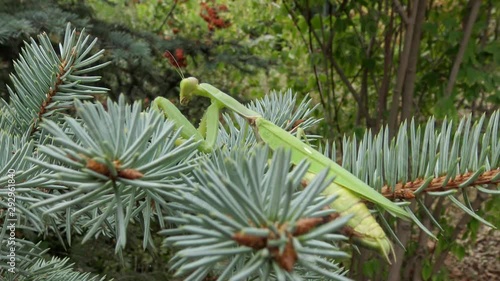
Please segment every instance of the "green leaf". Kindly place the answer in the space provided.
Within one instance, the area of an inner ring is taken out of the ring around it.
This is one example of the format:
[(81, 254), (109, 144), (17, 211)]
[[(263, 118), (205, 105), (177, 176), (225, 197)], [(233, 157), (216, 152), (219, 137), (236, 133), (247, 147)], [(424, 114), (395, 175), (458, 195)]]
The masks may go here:
[(457, 244), (456, 246), (452, 247), (451, 252), (460, 260), (461, 260), (465, 257), (466, 251), (464, 246), (460, 245)]
[(322, 29), (321, 16), (322, 15), (316, 14), (316, 16), (315, 14), (311, 20), (311, 24), (313, 28), (313, 29), (320, 30)]
[(432, 266), (430, 262), (426, 260), (423, 265), (422, 272), (422, 278), (425, 280), (429, 280), (432, 274)]
[(380, 261), (376, 259), (372, 259), (363, 263), (363, 265), (362, 269), (365, 276), (373, 278), (374, 276), (375, 278), (375, 274), (380, 271), (381, 267)]

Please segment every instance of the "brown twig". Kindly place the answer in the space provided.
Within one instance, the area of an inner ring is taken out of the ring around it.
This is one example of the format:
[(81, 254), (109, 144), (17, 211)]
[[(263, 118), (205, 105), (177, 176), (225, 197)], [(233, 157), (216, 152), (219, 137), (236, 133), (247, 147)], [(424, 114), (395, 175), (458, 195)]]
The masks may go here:
[[(31, 127), (30, 134), (31, 136), (38, 130), (39, 126), (38, 126), (42, 121), (44, 117), (43, 116), (47, 111), (48, 106), (53, 102), (52, 99), (58, 93), (58, 88), (63, 82), (61, 78), (65, 76), (66, 72), (70, 70), (71, 68), (66, 69), (67, 60), (62, 60), (58, 67), (59, 72), (56, 75), (56, 80), (53, 86), (55, 87), (50, 87), (48, 92), (47, 92), (45, 100), (43, 100), (40, 106), (37, 116), (33, 122)], [(71, 52), (71, 57), (72, 57), (71, 61), (75, 60), (77, 56), (77, 52), (74, 47)]]
[[(304, 44), (304, 45), (308, 46), (308, 52), (310, 57), (314, 76), (319, 95), (321, 105), (325, 110), (327, 123), (331, 124), (333, 123), (332, 110), (327, 110), (330, 108), (330, 104), (329, 100), (333, 101), (335, 108), (335, 99), (331, 98), (328, 98), (329, 92), (324, 89), (320, 81), (318, 68), (316, 64), (313, 59), (314, 49), (312, 38), (312, 29), (311, 25), (308, 25), (308, 39), (305, 38), (304, 33), (301, 29), (298, 24), (298, 17), (295, 10), (302, 11), (308, 11), (308, 8), (302, 8), (297, 1), (293, 1), (297, 8), (293, 9), (288, 5), (287, 0), (283, 2), (285, 8), (290, 16), (295, 27), (299, 32), (300, 37)], [(306, 22), (310, 23), (310, 15), (304, 12), (300, 13), (306, 20)], [(329, 77), (333, 84), (333, 73), (332, 71)], [(322, 46), (323, 53), (325, 48)], [(321, 45), (321, 41), (317, 42)], [(325, 65), (327, 62), (325, 59)], [(326, 66), (327, 70), (329, 68)], [(332, 91), (334, 90), (332, 86)]]
[[(381, 192), (384, 197), (392, 199), (410, 199), (415, 197), (414, 192), (424, 183), (425, 179), (418, 179), (411, 182), (396, 184), (393, 192), (391, 187), (386, 186), (382, 187)], [(458, 189), (460, 185), (470, 179), (470, 177), (475, 173), (469, 172), (462, 175), (459, 175), (454, 178), (449, 180), (447, 184), (443, 186), (446, 176), (435, 178), (428, 185), (424, 192), (433, 192), (444, 191), (454, 189)], [(487, 171), (481, 175), (472, 183), (469, 185), (479, 185), (497, 183), (500, 181), (493, 182), (492, 179), (500, 173), (500, 167), (498, 169)]]
[[(354, 89), (354, 87), (345, 74), (342, 68), (341, 68), (333, 57), (334, 56), (329, 56), (332, 65), (344, 84), (346, 85), (348, 89), (352, 94), (357, 103), (360, 103), (360, 96), (358, 92)], [(315, 31), (312, 25), (310, 18), (306, 18), (306, 21), (309, 27), (309, 29), (312, 34), (317, 42), (321, 45), (321, 40), (318, 35)]]

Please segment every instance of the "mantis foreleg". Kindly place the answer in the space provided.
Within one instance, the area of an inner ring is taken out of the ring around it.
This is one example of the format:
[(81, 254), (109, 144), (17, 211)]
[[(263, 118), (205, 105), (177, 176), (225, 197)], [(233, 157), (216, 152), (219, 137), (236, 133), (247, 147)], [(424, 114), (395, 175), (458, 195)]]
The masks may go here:
[(167, 99), (162, 97), (159, 97), (154, 100), (152, 107), (157, 110), (163, 113), (169, 120), (173, 121), (177, 129), (181, 129), (181, 133), (182, 139), (176, 142), (181, 142), (190, 138), (194, 138), (196, 141), (200, 141), (200, 145), (198, 149), (203, 152), (210, 152), (214, 147), (217, 137), (219, 111), (221, 106), (217, 103), (212, 103), (207, 109), (201, 121), (198, 130), (191, 123), (178, 109), (178, 108)]

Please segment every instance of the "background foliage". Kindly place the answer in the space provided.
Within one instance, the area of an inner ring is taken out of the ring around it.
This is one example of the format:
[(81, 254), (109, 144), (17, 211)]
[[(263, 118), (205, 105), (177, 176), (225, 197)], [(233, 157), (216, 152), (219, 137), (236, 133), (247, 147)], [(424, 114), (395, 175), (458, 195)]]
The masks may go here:
[[(321, 105), (315, 114), (325, 119), (314, 131), (340, 144), (343, 134), (360, 136), (367, 128), (376, 132), (386, 123), (392, 136), (403, 121), (412, 117), (421, 123), (434, 114), (440, 121), (446, 114), (451, 121), (469, 113), (476, 119), (483, 113), (490, 115), (500, 104), (500, 79), (499, 2), (495, 1), (464, 0), (352, 1), (287, 0), (275, 1), (247, 1), (244, 6), (238, 1), (221, 0), (197, 1), (77, 0), (41, 1), (0, 0), (0, 93), (5, 100), (9, 98), (5, 86), (10, 84), (9, 75), (13, 70), (12, 60), (18, 57), (23, 42), (43, 31), (47, 32), (53, 42), (61, 42), (61, 34), (68, 21), (78, 28), (85, 27), (91, 35), (99, 38), (97, 48), (105, 48), (104, 58), (114, 62), (99, 74), (103, 76), (100, 86), (109, 88), (113, 99), (123, 92), (129, 101), (137, 99), (149, 100), (160, 95), (175, 99), (178, 93), (179, 77), (166, 50), (173, 54), (182, 72), (199, 78), (243, 100), (261, 97), (272, 89), (290, 88), (301, 94), (309, 93), (314, 102)], [(407, 245), (407, 252), (398, 252), (403, 262), (380, 274), (381, 261), (376, 259), (367, 262), (362, 254), (354, 258), (351, 269), (359, 280), (365, 278), (384, 279), (386, 273), (396, 279), (401, 275), (413, 279), (447, 278), (447, 272), (438, 268), (449, 251), (462, 258), (467, 251), (467, 246), (454, 243), (458, 237), (475, 239), (480, 225), (468, 216), (460, 217), (450, 216), (454, 209), (434, 206), (449, 203), (427, 199), (426, 206), (431, 206), (443, 229), (438, 242), (433, 242), (426, 253), (417, 250), (429, 241), (419, 229), (401, 225), (396, 235)], [(137, 274), (136, 278), (163, 277), (165, 253), (158, 253), (162, 258), (153, 258), (131, 242), (132, 247), (126, 254), (126, 265), (122, 267), (106, 258), (110, 254), (101, 248), (102, 254), (90, 257), (79, 248), (61, 249), (55, 237), (52, 252), (77, 257), (78, 267), (97, 272), (116, 272), (115, 276)], [(498, 227), (498, 198), (484, 202), (485, 198), (478, 195), (479, 214)], [(182, 110), (194, 120), (199, 118), (200, 108), (206, 108), (206, 101)], [(339, 145), (339, 155), (344, 155), (345, 146)], [(417, 273), (401, 268), (421, 268)], [(415, 258), (417, 252), (428, 259)]]

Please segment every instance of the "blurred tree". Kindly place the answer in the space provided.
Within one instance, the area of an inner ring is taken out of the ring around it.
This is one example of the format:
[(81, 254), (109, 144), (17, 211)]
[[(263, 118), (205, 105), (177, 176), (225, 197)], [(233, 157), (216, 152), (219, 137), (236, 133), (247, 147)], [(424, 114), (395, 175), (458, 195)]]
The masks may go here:
[[(433, 114), (439, 117), (447, 115), (454, 119), (466, 112), (470, 112), (477, 117), (498, 108), (500, 93), (500, 56), (498, 1), (428, 1), (424, 0), (392, 1), (339, 1), (283, 0), (283, 7), (291, 18), (302, 46), (306, 46), (313, 80), (325, 115), (325, 133), (331, 138), (341, 139), (340, 134), (354, 128), (358, 132), (367, 128), (377, 131), (387, 122), (392, 136), (403, 121), (414, 117), (418, 120)], [(391, 280), (418, 280), (423, 269), (428, 277), (441, 272), (439, 267), (431, 266), (429, 253), (424, 250), (429, 237), (421, 230), (416, 241), (412, 239), (416, 232), (412, 223), (399, 222), (396, 235), (407, 249), (400, 247), (396, 250), (397, 262), (392, 265), (387, 278)], [(375, 260), (363, 252), (352, 261), (357, 280), (385, 278), (380, 270), (372, 271), (366, 268), (379, 268)], [(442, 202), (426, 197), (425, 207), (411, 205), (412, 209), (422, 211), (427, 208), (439, 216), (443, 215)], [(444, 247), (450, 247), (436, 255), (437, 264), (442, 265), (447, 254), (452, 247), (443, 242)], [(461, 231), (449, 231), (442, 234), (446, 241), (454, 241)], [(468, 220), (462, 220), (456, 229), (464, 229)], [(483, 199), (478, 196), (476, 204), (481, 204)], [(426, 225), (432, 227), (432, 221), (426, 220)], [(404, 266), (413, 270), (402, 270)]]
[[(498, 106), (500, 75), (498, 60), (500, 50), (498, 38), (498, 12), (499, 4), (494, 1), (487, 1), (481, 6), (479, 1), (436, 1), (414, 0), (402, 2), (398, 1), (318, 1), (284, 0), (283, 5), (298, 32), (296, 37), (307, 50), (314, 82), (320, 98), (328, 128), (336, 128), (338, 132), (346, 131), (341, 124), (352, 124), (377, 130), (387, 121), (393, 131), (399, 126), (400, 122), (413, 116), (421, 118), (433, 114), (440, 116), (455, 112), (458, 104), (463, 109), (469, 108), (478, 113), (489, 112)], [(330, 136), (339, 135), (331, 131)], [(356, 104), (355, 108), (347, 104)]]
[[(12, 72), (11, 60), (17, 56), (23, 41), (41, 32), (47, 32), (56, 43), (60, 39), (66, 23), (70, 22), (79, 28), (85, 27), (90, 34), (100, 39), (94, 49), (103, 48), (107, 50), (105, 56), (113, 61), (112, 69), (101, 73), (104, 85), (110, 89), (114, 96), (123, 93), (131, 100), (147, 98), (151, 99), (160, 95), (175, 98), (178, 92), (177, 87), (181, 77), (173, 71), (178, 67), (185, 68), (187, 56), (197, 58), (191, 62), (195, 65), (199, 63), (196, 59), (202, 60), (207, 65), (214, 67), (222, 63), (229, 69), (235, 69), (251, 72), (252, 68), (257, 68), (267, 65), (266, 61), (258, 58), (244, 45), (235, 40), (212, 39), (211, 30), (198, 31), (198, 36), (185, 36), (190, 32), (180, 32), (183, 27), (178, 23), (183, 16), (178, 14), (189, 8), (181, 6), (190, 4), (179, 1), (147, 1), (143, 4), (138, 1), (95, 1), (51, 0), (47, 1), (25, 0), (2, 0), (0, 7), (0, 59), (2, 63), (0, 78), (2, 87), (8, 83), (8, 73)], [(167, 50), (176, 55), (178, 65), (173, 65), (165, 58)], [(4, 96), (7, 92), (3, 87), (0, 91)], [(192, 115), (200, 110), (191, 110)]]

